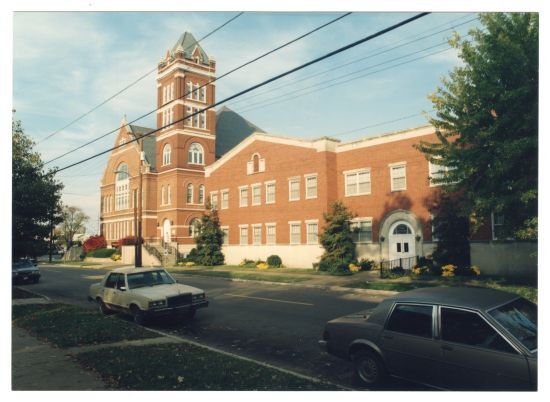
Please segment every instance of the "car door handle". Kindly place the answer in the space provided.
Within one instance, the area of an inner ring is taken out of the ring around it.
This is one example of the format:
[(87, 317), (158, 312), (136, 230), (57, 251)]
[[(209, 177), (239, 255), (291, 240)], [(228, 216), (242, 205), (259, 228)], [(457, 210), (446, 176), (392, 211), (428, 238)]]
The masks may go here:
[(451, 346), (447, 345), (443, 345), (442, 344), (441, 349), (448, 351), (450, 351), (454, 350)]

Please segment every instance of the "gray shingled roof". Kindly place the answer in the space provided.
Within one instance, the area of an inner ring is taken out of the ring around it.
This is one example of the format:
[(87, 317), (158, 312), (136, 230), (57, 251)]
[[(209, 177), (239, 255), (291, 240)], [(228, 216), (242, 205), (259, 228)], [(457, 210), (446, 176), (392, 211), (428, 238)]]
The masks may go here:
[(264, 132), (263, 130), (245, 119), (237, 113), (225, 106), (216, 111), (216, 158), (219, 158), (254, 132)]
[[(145, 155), (146, 160), (149, 164), (151, 168), (151, 172), (156, 170), (156, 138), (154, 135), (150, 135), (143, 138), (143, 147)], [(154, 130), (155, 129), (133, 125), (129, 125), (130, 129), (132, 133), (136, 138), (140, 138)]]
[(201, 63), (208, 65), (209, 63), (209, 59), (206, 53), (198, 43), (191, 33), (185, 31), (180, 37), (174, 45), (171, 50), (172, 57), (174, 55), (178, 47), (181, 46), (184, 51), (184, 57), (187, 59), (192, 59), (192, 54), (196, 47), (198, 47), (201, 59)]

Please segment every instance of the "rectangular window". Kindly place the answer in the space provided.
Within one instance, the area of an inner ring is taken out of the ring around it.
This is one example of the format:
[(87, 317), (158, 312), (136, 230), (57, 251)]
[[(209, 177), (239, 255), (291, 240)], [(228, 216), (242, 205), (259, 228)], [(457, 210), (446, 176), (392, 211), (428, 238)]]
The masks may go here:
[(229, 203), (229, 194), (228, 190), (222, 190), (221, 193), (221, 209), (228, 209)]
[(266, 204), (271, 204), (275, 203), (275, 189), (276, 189), (274, 181), (269, 183), (266, 183)]
[(387, 324), (386, 330), (417, 336), (428, 338), (432, 338), (433, 318), (432, 320), (433, 310), (433, 306), (414, 305), (398, 304), (394, 309)]
[(307, 230), (307, 243), (310, 244), (317, 244), (318, 242), (318, 222), (306, 222)]
[(216, 193), (211, 193), (211, 205), (212, 209), (218, 210), (218, 194)]
[(192, 99), (197, 100), (199, 99), (199, 90), (198, 92), (199, 84), (197, 83), (195, 83), (193, 88), (193, 92)]
[(205, 102), (206, 100), (206, 87), (201, 87), (200, 90), (200, 101)]
[(242, 207), (247, 207), (248, 205), (248, 189), (247, 187), (243, 187), (239, 189), (239, 206)]
[(317, 175), (309, 175), (305, 177), (306, 189), (306, 199), (317, 198)]
[(345, 195), (347, 196), (366, 195), (371, 193), (371, 185), (370, 170), (365, 169), (359, 171), (349, 172), (345, 172)]
[[(187, 98), (191, 98), (192, 88), (192, 83), (189, 81), (187, 81), (186, 86), (186, 96)], [(189, 107), (188, 109), (190, 109)]]
[(275, 245), (276, 243), (276, 225), (274, 224), (266, 224), (266, 244), (271, 245)]
[(240, 245), (248, 245), (248, 227), (247, 225), (245, 226), (241, 226), (239, 227), (240, 233)]
[(299, 222), (293, 222), (289, 224), (290, 226), (290, 244), (300, 244), (301, 242), (301, 223)]
[(199, 127), (199, 113), (198, 115), (199, 109), (197, 108), (193, 108), (192, 126), (196, 128)]
[(257, 185), (252, 185), (252, 205), (261, 205), (261, 187), (258, 183)]
[(350, 223), (350, 227), (352, 230), (352, 238), (355, 243), (372, 242), (372, 219), (368, 218), (358, 218)]
[(205, 129), (206, 127), (206, 112), (201, 112), (199, 115), (199, 128)]
[(229, 243), (229, 228), (227, 227), (221, 227), (221, 229), (223, 233), (223, 245), (228, 245)]
[(507, 237), (504, 232), (505, 230), (505, 220), (504, 215), (496, 213), (492, 213), (491, 215), (492, 225), (492, 240), (502, 240), (507, 238)]
[(289, 200), (292, 201), (300, 200), (300, 179), (298, 176), (297, 178), (293, 178), (289, 179)]
[(406, 190), (406, 166), (407, 165), (403, 164), (396, 165), (390, 166), (391, 184), (391, 191), (397, 191)]
[(256, 245), (260, 245), (261, 243), (261, 235), (262, 237), (261, 229), (261, 225), (253, 225), (253, 244)]
[(186, 119), (184, 120), (184, 124), (188, 126), (190, 126), (192, 125), (192, 121), (190, 117), (189, 117), (192, 113), (192, 108), (188, 106), (186, 108)]

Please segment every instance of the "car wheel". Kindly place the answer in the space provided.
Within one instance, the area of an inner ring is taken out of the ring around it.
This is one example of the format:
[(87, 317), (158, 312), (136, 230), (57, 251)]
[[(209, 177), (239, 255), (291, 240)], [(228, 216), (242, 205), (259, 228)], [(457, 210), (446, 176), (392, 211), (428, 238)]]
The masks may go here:
[(352, 356), (352, 360), (354, 364), (356, 377), (363, 385), (374, 388), (383, 384), (387, 374), (383, 363), (379, 356), (376, 353), (369, 350), (362, 349), (356, 352)]
[(99, 309), (100, 312), (104, 315), (109, 315), (113, 313), (101, 299), (98, 299)]
[(140, 308), (135, 305), (132, 305), (130, 309), (131, 314), (135, 323), (139, 325), (143, 325), (145, 322), (145, 317), (143, 312)]

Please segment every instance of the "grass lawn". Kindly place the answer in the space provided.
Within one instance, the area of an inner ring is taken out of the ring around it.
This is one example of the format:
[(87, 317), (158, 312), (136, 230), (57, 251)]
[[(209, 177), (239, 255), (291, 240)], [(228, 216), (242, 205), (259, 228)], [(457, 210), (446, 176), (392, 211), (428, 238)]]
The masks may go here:
[(13, 287), (12, 285), (12, 299), (19, 299), (34, 298), (41, 297), (29, 291), (22, 289), (18, 287)]
[(112, 389), (125, 390), (235, 390), (267, 390), (271, 391), (282, 390), (338, 390), (332, 385), (314, 382), (253, 363), (204, 349), (193, 345), (184, 344), (172, 345), (141, 346), (130, 349), (120, 348), (111, 348), (78, 354), (76, 358), (79, 363), (98, 372)]
[(300, 276), (289, 274), (272, 274), (260, 272), (248, 272), (225, 270), (214, 270), (210, 268), (203, 269), (170, 269), (170, 272), (179, 274), (227, 278), (253, 280), (274, 282), (295, 283), (309, 280), (308, 276)]
[(74, 306), (62, 304), (47, 304), (43, 305), (24, 305), (12, 307), (12, 319), (14, 324), (25, 329), (38, 338), (49, 342), (61, 348), (138, 339), (157, 337), (157, 335), (129, 322), (102, 315), (94, 310), (89, 310)]

